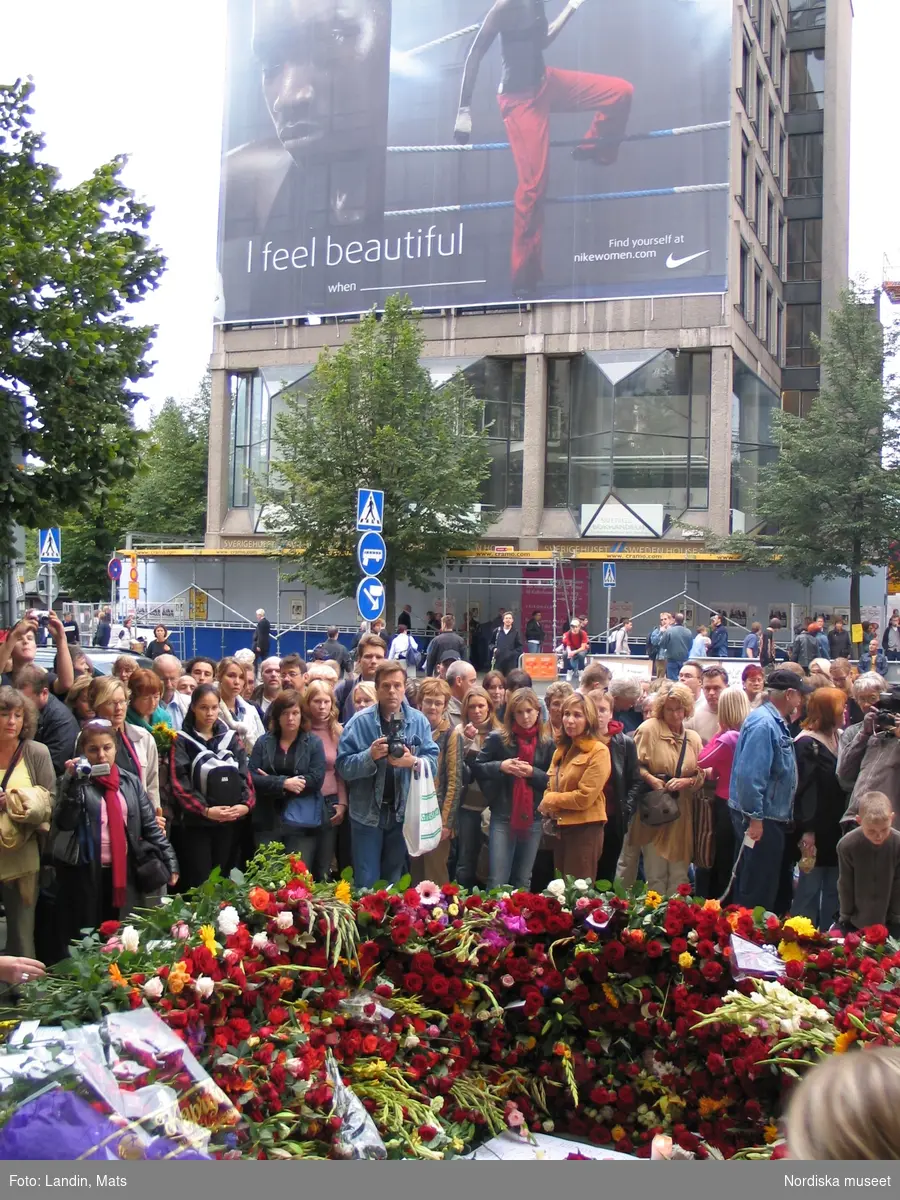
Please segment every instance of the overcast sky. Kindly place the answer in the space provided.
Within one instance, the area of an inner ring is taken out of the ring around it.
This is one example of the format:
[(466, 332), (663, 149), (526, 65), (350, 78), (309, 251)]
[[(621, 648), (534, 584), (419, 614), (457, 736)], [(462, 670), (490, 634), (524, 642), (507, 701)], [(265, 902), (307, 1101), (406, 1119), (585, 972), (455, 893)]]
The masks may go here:
[[(112, 0), (30, 0), (27, 4), (5, 5), (0, 46), (0, 81), (31, 75), (36, 83), (34, 123), (47, 134), (47, 158), (61, 169), (65, 183), (73, 183), (119, 152), (131, 155), (125, 181), (156, 209), (151, 233), (167, 255), (168, 269), (157, 292), (139, 308), (139, 318), (160, 326), (153, 354), (158, 366), (144, 387), (155, 410), (167, 395), (189, 396), (205, 370), (211, 347), (211, 315), (216, 293), (216, 231), (225, 31), (225, 0), (154, 0), (153, 4), (132, 5)], [(896, 48), (900, 43), (900, 0), (855, 0), (850, 273), (865, 272), (873, 283), (881, 282), (883, 255), (893, 260), (900, 276), (900, 218), (896, 202), (900, 181), (900, 157), (894, 151), (897, 102), (895, 96)]]

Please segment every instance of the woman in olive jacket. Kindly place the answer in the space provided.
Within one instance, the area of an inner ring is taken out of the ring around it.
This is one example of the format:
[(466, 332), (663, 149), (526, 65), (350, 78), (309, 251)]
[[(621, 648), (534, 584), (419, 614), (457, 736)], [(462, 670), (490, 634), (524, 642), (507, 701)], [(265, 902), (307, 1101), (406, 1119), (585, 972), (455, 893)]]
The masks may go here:
[(488, 801), (491, 814), (489, 840), (489, 888), (511, 887), (527, 891), (530, 887), (533, 865), (541, 842), (542, 822), (538, 809), (548, 782), (548, 771), (555, 747), (547, 725), (541, 719), (540, 700), (532, 689), (524, 688), (512, 693), (506, 705), (503, 730), (489, 735), (473, 766), (473, 773)]

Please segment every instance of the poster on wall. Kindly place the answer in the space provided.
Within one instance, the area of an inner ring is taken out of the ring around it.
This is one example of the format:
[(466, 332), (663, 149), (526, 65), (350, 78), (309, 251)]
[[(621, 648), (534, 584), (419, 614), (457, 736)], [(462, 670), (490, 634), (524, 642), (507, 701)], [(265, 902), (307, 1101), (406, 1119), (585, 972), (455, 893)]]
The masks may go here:
[(789, 615), (789, 605), (785, 602), (773, 602), (768, 607), (767, 624), (771, 625), (772, 621), (777, 618), (783, 629), (787, 628)]
[(516, 0), (230, 0), (219, 214), (219, 306), (215, 317), (223, 323), (357, 313), (379, 305), (393, 292), (408, 292), (424, 309), (529, 302), (720, 293), (727, 291), (732, 22), (732, 0)]
[(612, 601), (610, 605), (610, 618), (612, 626), (631, 620), (633, 615), (634, 607), (633, 603), (628, 601)]

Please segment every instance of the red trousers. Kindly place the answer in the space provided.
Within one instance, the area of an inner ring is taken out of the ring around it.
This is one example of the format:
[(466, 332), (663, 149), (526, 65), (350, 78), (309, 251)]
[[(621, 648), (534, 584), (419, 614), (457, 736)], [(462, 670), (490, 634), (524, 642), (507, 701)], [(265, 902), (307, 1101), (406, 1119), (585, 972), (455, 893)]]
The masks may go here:
[[(595, 112), (593, 120), (580, 149), (589, 151), (599, 138), (612, 139), (623, 137), (631, 106), (634, 87), (624, 79), (548, 67), (537, 94), (500, 94), (498, 98), (518, 176), (516, 192), (511, 262), (513, 284), (531, 288), (542, 278), (542, 242), (545, 198), (548, 180), (549, 139), (549, 117), (552, 113)], [(597, 161), (607, 163), (614, 161), (618, 148), (614, 140), (605, 142), (597, 147)]]

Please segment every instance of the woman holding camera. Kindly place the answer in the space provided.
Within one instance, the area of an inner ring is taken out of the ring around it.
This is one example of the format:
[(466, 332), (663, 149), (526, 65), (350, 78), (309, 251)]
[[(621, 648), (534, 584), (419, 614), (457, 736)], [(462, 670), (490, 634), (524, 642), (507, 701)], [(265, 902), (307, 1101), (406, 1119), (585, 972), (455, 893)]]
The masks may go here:
[(274, 841), (282, 843), (288, 852), (298, 854), (317, 879), (323, 878), (329, 868), (333, 851), (333, 837), (327, 863), (322, 863), (326, 853), (318, 854), (325, 821), (325, 808), (321, 790), (326, 773), (325, 750), (318, 736), (304, 730), (300, 695), (294, 691), (283, 691), (273, 701), (267, 713), (269, 732), (255, 743), (250, 759), (250, 768), (257, 800), (253, 816), (254, 841), (258, 847)]
[(129, 694), (124, 684), (113, 676), (100, 676), (93, 680), (87, 692), (87, 704), (96, 717), (110, 721), (117, 743), (116, 763), (119, 770), (136, 775), (147, 791), (161, 820), (162, 812), (159, 785), (159, 759), (155, 740), (150, 732), (127, 721)]
[[(226, 875), (236, 863), (245, 822), (255, 803), (253, 783), (249, 775), (247, 756), (240, 741), (219, 717), (219, 695), (213, 684), (203, 684), (192, 693), (182, 729), (171, 751), (170, 768), (173, 796), (180, 822), (177, 844), (181, 859), (183, 887), (189, 888), (204, 882), (217, 865)], [(224, 765), (220, 782), (210, 783), (204, 768), (215, 757)]]
[(665, 793), (677, 802), (678, 816), (667, 824), (655, 825), (642, 822), (642, 798), (638, 797), (638, 807), (627, 836), (618, 874), (628, 886), (633, 885), (639, 854), (643, 852), (644, 868), (648, 889), (666, 897), (674, 895), (680, 885), (689, 883), (689, 867), (693, 854), (693, 794), (702, 788), (705, 776), (697, 764), (703, 743), (697, 731), (685, 729), (684, 723), (694, 712), (693, 695), (684, 684), (674, 683), (655, 694), (651, 718), (640, 726), (634, 735), (647, 810), (653, 808), (654, 793)]
[(54, 860), (58, 889), (56, 910), (62, 950), (85, 928), (95, 928), (106, 920), (123, 920), (135, 909), (158, 903), (162, 887), (178, 884), (179, 865), (171, 845), (159, 826), (149, 796), (135, 775), (117, 768), (118, 739), (109, 719), (93, 719), (84, 725), (76, 749), (87, 761), (69, 760), (59, 784), (57, 803), (50, 834), (50, 852)]
[(0, 892), (6, 913), (8, 954), (35, 958), (35, 917), (40, 866), (39, 827), (49, 820), (56, 786), (54, 769), (48, 748), (33, 741), (37, 723), (37, 714), (31, 702), (19, 691), (4, 685), (0, 690)]

